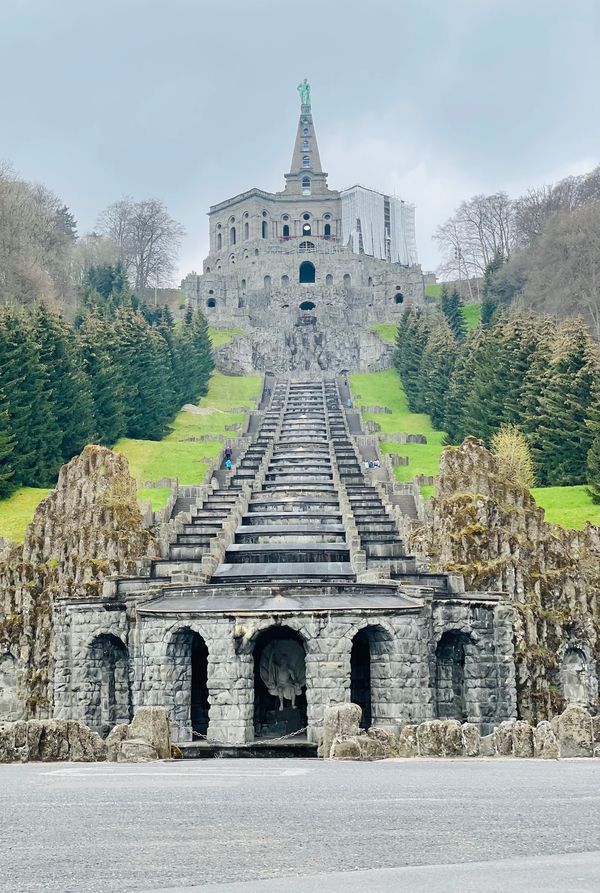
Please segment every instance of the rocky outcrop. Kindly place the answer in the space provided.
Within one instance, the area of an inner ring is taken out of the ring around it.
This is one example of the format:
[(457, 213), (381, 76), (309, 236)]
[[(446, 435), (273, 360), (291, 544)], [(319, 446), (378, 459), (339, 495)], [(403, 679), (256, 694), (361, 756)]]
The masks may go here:
[(0, 723), (0, 763), (37, 761), (46, 762), (66, 761), (75, 762), (92, 762), (105, 760), (107, 752), (106, 744), (100, 736), (81, 723), (71, 720), (30, 720)]
[(99, 595), (104, 577), (113, 574), (132, 574), (137, 572), (137, 559), (157, 554), (153, 537), (144, 527), (136, 498), (136, 484), (129, 472), (127, 459), (103, 447), (87, 446), (84, 451), (61, 469), (56, 488), (38, 507), (21, 546), (5, 546), (0, 558), (0, 719), (13, 720), (49, 716), (52, 709), (51, 680), (53, 667), (51, 642), (53, 619), (53, 598), (59, 594), (77, 600)]
[(562, 662), (570, 646), (588, 662), (581, 675), (582, 703), (593, 704), (597, 698), (598, 661), (600, 657), (600, 528), (589, 525), (582, 531), (566, 530), (546, 522), (543, 510), (537, 506), (529, 491), (502, 475), (492, 454), (475, 438), (467, 438), (461, 447), (445, 449), (442, 457), (436, 495), (430, 502), (426, 519), (415, 533), (412, 544), (437, 570), (463, 574), (467, 590), (497, 590), (505, 592), (513, 604), (519, 715), (524, 719), (541, 720), (560, 711), (566, 704)]
[[(345, 723), (347, 733), (335, 735), (331, 740), (330, 750), (326, 752), (321, 748), (319, 755), (338, 760), (374, 760), (390, 758), (471, 757), (527, 758), (552, 759), (579, 757), (600, 757), (600, 717), (592, 716), (583, 708), (571, 707), (549, 721), (541, 721), (535, 728), (527, 721), (514, 720), (503, 722), (489, 735), (481, 737), (476, 726), (470, 723), (461, 723), (454, 719), (425, 721), (417, 725), (405, 725), (397, 736), (388, 730), (373, 728), (363, 733)], [(347, 708), (355, 705), (343, 705)]]

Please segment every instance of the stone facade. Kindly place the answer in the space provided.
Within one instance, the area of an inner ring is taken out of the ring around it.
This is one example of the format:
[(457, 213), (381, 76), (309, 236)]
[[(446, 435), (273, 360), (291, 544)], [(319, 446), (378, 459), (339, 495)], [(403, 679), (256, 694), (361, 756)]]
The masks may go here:
[(345, 243), (342, 236), (342, 200), (338, 191), (327, 188), (327, 174), (322, 171), (310, 108), (302, 107), (290, 173), (286, 174), (286, 188), (277, 194), (253, 189), (213, 206), (209, 212), (210, 253), (203, 263), (203, 274), (191, 273), (182, 281), (182, 290), (206, 315), (211, 325), (241, 327), (249, 346), (232, 358), (230, 350), (220, 350), (216, 356), (220, 367), (228, 372), (272, 369), (277, 372), (338, 370), (344, 368), (368, 370), (385, 368), (387, 349), (369, 330), (372, 323), (397, 322), (406, 302), (422, 302), (424, 292), (422, 270), (417, 264), (404, 265), (370, 255), (359, 246)]

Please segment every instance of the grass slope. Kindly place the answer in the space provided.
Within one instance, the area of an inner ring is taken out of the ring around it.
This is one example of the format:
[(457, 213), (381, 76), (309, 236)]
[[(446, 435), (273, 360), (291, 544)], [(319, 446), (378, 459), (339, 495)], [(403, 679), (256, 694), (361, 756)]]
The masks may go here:
[[(443, 446), (444, 432), (434, 431), (428, 415), (411, 413), (408, 408), (406, 396), (397, 375), (393, 369), (382, 372), (349, 375), (356, 406), (385, 406), (393, 411), (389, 414), (365, 413), (364, 418), (371, 419), (380, 425), (382, 433), (421, 433), (427, 437), (427, 444), (395, 444), (384, 442), (380, 446), (384, 453), (396, 453), (409, 458), (409, 465), (395, 467), (396, 478), (401, 481), (412, 481), (417, 474), (436, 475), (439, 471), (439, 461)], [(547, 521), (568, 528), (582, 529), (586, 522), (600, 525), (600, 506), (593, 503), (586, 487), (582, 486), (533, 488), (531, 492), (538, 504), (545, 510)], [(421, 488), (422, 495), (428, 498), (433, 495), (435, 487), (428, 485)], [(466, 305), (479, 309), (480, 305)]]
[(244, 334), (242, 330), (236, 327), (226, 328), (209, 327), (209, 334), (213, 347), (219, 347), (232, 341), (234, 337)]
[(38, 504), (52, 491), (48, 489), (25, 487), (18, 490), (6, 499), (0, 501), (0, 536), (19, 543), (23, 542), (26, 528), (31, 521)]
[[(210, 464), (223, 447), (221, 441), (188, 442), (186, 438), (216, 435), (235, 435), (235, 431), (227, 430), (229, 426), (245, 424), (246, 412), (232, 413), (231, 409), (251, 410), (255, 405), (261, 393), (262, 376), (232, 377), (215, 372), (211, 378), (207, 395), (199, 401), (200, 408), (210, 412), (201, 414), (180, 412), (175, 419), (167, 436), (161, 441), (151, 441), (122, 438), (113, 449), (128, 458), (131, 474), (140, 483), (159, 480), (164, 477), (177, 477), (181, 484), (194, 484), (202, 481)], [(0, 536), (18, 542), (23, 541), (25, 531), (38, 505), (51, 490), (36, 488), (21, 488), (6, 500), (0, 501)], [(151, 501), (153, 510), (159, 510), (167, 503), (170, 493), (169, 488), (139, 488), (138, 499)]]
[(395, 343), (397, 331), (397, 324), (393, 323), (380, 323), (371, 325), (371, 330), (376, 334), (385, 342), (391, 344)]

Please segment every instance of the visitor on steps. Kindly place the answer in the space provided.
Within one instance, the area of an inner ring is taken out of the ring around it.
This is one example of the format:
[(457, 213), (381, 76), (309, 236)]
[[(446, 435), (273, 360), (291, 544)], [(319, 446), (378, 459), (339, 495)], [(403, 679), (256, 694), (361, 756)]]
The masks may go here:
[(224, 464), (224, 466), (229, 472), (232, 468), (232, 462), (230, 458), (226, 458)]
[(229, 459), (230, 461), (232, 458), (232, 449), (228, 446), (224, 451), (224, 456), (225, 460)]

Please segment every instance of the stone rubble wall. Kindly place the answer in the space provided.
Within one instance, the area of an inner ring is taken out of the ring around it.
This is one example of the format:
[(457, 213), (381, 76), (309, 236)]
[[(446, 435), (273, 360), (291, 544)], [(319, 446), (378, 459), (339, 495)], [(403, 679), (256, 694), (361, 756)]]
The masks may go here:
[(320, 739), (318, 755), (323, 758), (343, 760), (371, 760), (391, 758), (438, 757), (501, 757), (555, 759), (600, 757), (600, 718), (579, 707), (570, 707), (549, 722), (544, 720), (534, 726), (523, 720), (504, 721), (488, 735), (482, 737), (474, 723), (461, 723), (454, 719), (425, 721), (419, 724), (406, 724), (397, 735), (387, 729), (373, 727), (364, 732), (359, 729), (361, 710), (356, 704), (326, 708)]
[(133, 575), (139, 572), (139, 559), (157, 554), (155, 541), (144, 523), (136, 500), (136, 484), (129, 472), (127, 460), (105, 448), (91, 445), (61, 469), (56, 487), (38, 507), (21, 546), (10, 544), (0, 558), (0, 718), (11, 721), (52, 715), (52, 683), (54, 660), (52, 637), (55, 598), (62, 597), (75, 602), (100, 596), (104, 578), (114, 574)]
[(583, 530), (567, 530), (548, 523), (528, 490), (501, 474), (494, 456), (475, 438), (467, 438), (461, 447), (449, 447), (443, 452), (435, 496), (428, 503), (426, 516), (412, 538), (411, 546), (432, 564), (433, 569), (463, 574), (467, 590), (497, 590), (506, 592), (514, 607), (515, 651), (519, 717), (539, 721), (560, 712), (568, 701), (564, 684), (565, 672), (563, 665), (566, 653), (574, 649), (586, 666), (581, 673), (585, 696), (580, 698), (584, 706), (597, 706), (600, 648), (600, 528), (587, 524)]

